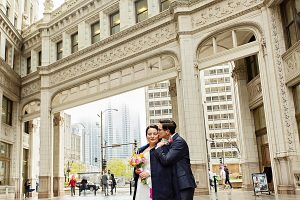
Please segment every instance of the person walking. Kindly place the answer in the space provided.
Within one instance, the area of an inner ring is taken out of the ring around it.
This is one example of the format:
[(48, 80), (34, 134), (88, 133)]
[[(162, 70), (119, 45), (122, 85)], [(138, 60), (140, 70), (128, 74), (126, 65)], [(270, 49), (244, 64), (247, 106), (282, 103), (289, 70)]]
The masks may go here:
[(229, 185), (232, 190), (232, 186), (230, 180), (229, 174), (229, 170), (226, 165), (225, 167), (224, 165), (225, 177), (225, 186), (224, 186), (225, 188), (226, 184), (230, 184)]
[(79, 192), (79, 196), (80, 196), (82, 191), (84, 191), (84, 195), (86, 193), (87, 185), (87, 181), (86, 177), (83, 177), (81, 181)]
[(75, 196), (75, 190), (76, 184), (76, 180), (74, 175), (72, 175), (71, 179), (68, 184), (68, 186), (71, 186), (71, 196)]
[(109, 178), (107, 173), (105, 169), (102, 176), (102, 183), (104, 190), (105, 196), (109, 196), (108, 189), (108, 182)]
[(115, 174), (111, 174), (110, 178), (111, 182), (111, 195), (113, 195), (113, 190), (115, 190), (115, 195), (116, 193), (116, 181), (114, 175)]

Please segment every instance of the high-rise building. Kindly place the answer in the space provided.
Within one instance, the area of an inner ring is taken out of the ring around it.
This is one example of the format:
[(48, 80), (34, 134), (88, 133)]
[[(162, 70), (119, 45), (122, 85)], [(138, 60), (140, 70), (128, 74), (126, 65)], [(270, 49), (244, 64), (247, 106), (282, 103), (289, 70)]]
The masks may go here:
[(157, 83), (156, 83), (146, 87), (145, 93), (146, 99), (145, 97), (146, 103), (146, 116), (148, 124), (156, 124), (158, 123), (160, 119), (171, 119), (172, 117), (172, 109), (171, 98), (169, 92), (169, 81), (165, 81)]
[(218, 66), (212, 67), (203, 71), (201, 74), (201, 80), (203, 104), (206, 129), (206, 136), (209, 148), (209, 152), (210, 164), (214, 166), (214, 171), (218, 170), (220, 164), (235, 165), (230, 167), (239, 173), (239, 149), (237, 145), (237, 134), (234, 104), (233, 97), (234, 97), (233, 88), (233, 81), (231, 77), (231, 73), (232, 69), (230, 63)]

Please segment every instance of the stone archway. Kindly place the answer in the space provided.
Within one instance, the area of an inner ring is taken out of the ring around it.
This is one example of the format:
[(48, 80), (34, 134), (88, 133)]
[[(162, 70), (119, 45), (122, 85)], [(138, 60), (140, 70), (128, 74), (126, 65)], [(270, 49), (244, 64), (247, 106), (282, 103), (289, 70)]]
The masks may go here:
[(229, 63), (233, 66), (234, 90), (236, 113), (236, 122), (239, 135), (239, 148), (241, 159), (241, 165), (243, 177), (243, 187), (246, 189), (252, 189), (252, 183), (251, 174), (254, 173), (260, 172), (259, 165), (259, 155), (257, 146), (253, 116), (253, 114), (250, 109), (255, 108), (263, 103), (263, 96), (261, 88), (261, 84), (259, 76), (256, 77), (256, 81), (252, 81), (252, 84), (247, 85), (247, 71), (246, 64), (244, 64), (244, 59), (255, 56), (259, 59), (259, 66), (264, 67), (263, 57), (265, 45), (262, 38), (261, 29), (256, 25), (251, 23), (251, 24), (229, 27), (225, 29), (218, 30), (211, 34), (200, 43), (197, 51), (198, 69), (201, 71), (210, 67), (225, 63)]

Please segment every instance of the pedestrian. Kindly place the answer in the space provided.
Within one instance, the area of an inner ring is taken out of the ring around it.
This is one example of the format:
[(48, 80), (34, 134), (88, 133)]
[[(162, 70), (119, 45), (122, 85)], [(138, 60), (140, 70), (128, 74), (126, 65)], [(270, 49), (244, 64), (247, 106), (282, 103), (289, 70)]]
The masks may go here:
[(79, 190), (79, 196), (80, 196), (82, 191), (84, 191), (84, 195), (87, 188), (87, 180), (84, 176), (81, 181), (80, 189)]
[(75, 190), (76, 184), (76, 180), (74, 175), (72, 175), (71, 179), (68, 184), (68, 186), (71, 186), (71, 196), (75, 196)]
[(214, 188), (214, 176), (215, 174), (211, 171), (210, 167), (208, 171), (210, 171), (208, 173), (209, 177), (210, 189)]
[(29, 179), (26, 179), (25, 184), (24, 182), (25, 192), (25, 198), (29, 198), (30, 191), (31, 192), (35, 190), (30, 188), (31, 187), (31, 183)]
[(114, 175), (115, 174), (111, 174), (110, 178), (111, 182), (111, 195), (113, 195), (113, 190), (115, 190), (115, 195), (116, 193), (116, 181)]
[(223, 188), (224, 190), (225, 188), (225, 184), (226, 174), (224, 168), (224, 167), (222, 164), (220, 167), (220, 184)]
[(225, 185), (228, 184), (229, 184), (230, 188), (232, 188), (232, 186), (230, 180), (229, 174), (229, 170), (226, 165), (225, 167), (224, 165), (225, 177)]
[(102, 176), (102, 183), (104, 190), (105, 196), (106, 196), (110, 195), (108, 193), (108, 180), (109, 178), (107, 173), (105, 169)]

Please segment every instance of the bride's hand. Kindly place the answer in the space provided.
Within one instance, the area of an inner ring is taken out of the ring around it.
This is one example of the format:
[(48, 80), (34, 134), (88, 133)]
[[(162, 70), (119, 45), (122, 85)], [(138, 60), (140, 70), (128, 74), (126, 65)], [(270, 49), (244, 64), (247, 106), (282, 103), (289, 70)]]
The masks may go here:
[(138, 169), (135, 169), (135, 173), (138, 174), (139, 174), (144, 171), (140, 168), (136, 168)]
[(138, 175), (142, 178), (140, 179), (145, 179), (151, 175), (147, 172), (145, 171), (142, 172)]

